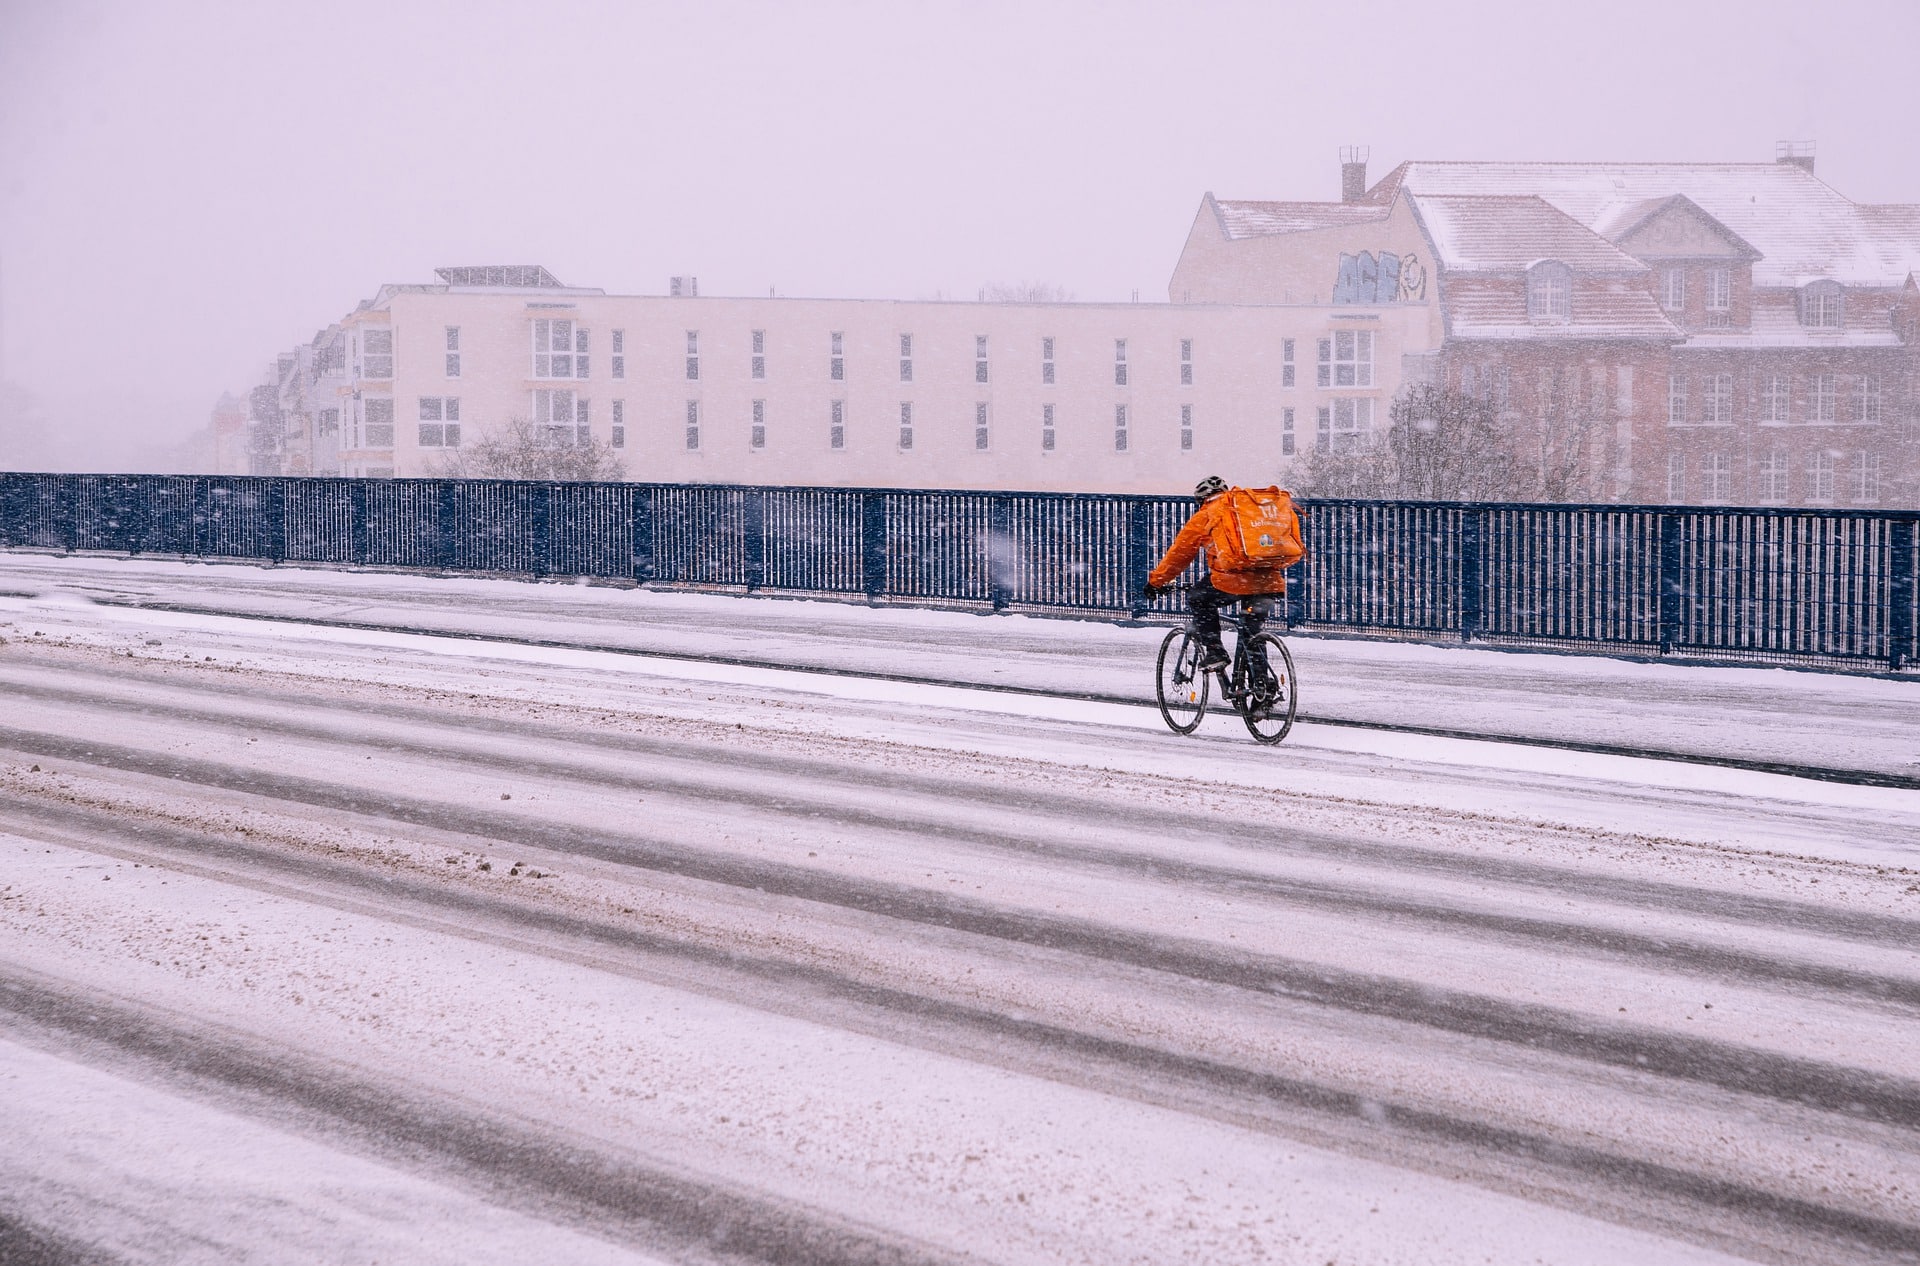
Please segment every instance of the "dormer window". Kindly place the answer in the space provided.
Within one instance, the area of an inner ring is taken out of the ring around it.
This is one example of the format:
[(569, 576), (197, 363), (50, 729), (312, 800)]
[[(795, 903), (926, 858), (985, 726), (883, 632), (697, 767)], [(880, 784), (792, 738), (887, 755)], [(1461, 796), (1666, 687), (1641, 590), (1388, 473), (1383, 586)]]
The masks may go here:
[(1812, 328), (1839, 329), (1842, 324), (1842, 307), (1843, 293), (1839, 284), (1831, 281), (1818, 281), (1805, 286), (1800, 293), (1801, 325)]
[(1528, 314), (1530, 320), (1538, 322), (1563, 322), (1570, 319), (1571, 270), (1565, 265), (1556, 261), (1544, 261), (1533, 266), (1528, 272)]

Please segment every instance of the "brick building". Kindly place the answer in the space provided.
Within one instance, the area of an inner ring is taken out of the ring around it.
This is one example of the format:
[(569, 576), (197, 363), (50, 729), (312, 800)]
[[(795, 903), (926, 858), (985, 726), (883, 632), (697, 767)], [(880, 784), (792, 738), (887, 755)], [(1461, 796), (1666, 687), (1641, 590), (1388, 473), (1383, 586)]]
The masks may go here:
[[(1580, 447), (1572, 498), (1648, 502), (1920, 506), (1920, 206), (1858, 206), (1816, 178), (1810, 154), (1785, 149), (1773, 164), (1404, 163), (1369, 189), (1361, 162), (1347, 163), (1342, 203), (1204, 202), (1172, 282), (1179, 299), (1246, 304), (1325, 298), (1367, 309), (1432, 302), (1439, 330), (1427, 364), (1407, 371), (1491, 400), (1543, 466)], [(1322, 427), (1336, 447), (1343, 440), (1337, 416)]]

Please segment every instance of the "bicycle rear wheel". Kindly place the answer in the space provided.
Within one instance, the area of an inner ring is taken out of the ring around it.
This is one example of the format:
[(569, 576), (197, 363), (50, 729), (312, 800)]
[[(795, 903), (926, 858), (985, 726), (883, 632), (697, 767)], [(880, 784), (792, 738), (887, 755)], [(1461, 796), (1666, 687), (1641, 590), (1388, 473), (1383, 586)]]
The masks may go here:
[(1175, 629), (1168, 633), (1160, 648), (1156, 669), (1156, 689), (1159, 708), (1164, 720), (1176, 734), (1189, 734), (1197, 727), (1206, 710), (1209, 689), (1208, 676), (1198, 668), (1204, 653), (1203, 644), (1186, 629)]
[(1262, 744), (1277, 744), (1285, 738), (1294, 721), (1297, 708), (1296, 683), (1293, 662), (1284, 642), (1270, 633), (1261, 633), (1248, 648), (1249, 695), (1241, 704), (1242, 717), (1251, 735)]

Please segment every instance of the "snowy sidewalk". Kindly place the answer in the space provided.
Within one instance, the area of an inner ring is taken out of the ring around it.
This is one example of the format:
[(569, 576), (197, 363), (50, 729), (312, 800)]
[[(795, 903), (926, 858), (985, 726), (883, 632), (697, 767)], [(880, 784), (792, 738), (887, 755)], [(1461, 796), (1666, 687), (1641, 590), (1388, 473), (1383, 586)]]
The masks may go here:
[[(1151, 700), (1154, 655), (1165, 629), (1099, 622), (613, 587), (424, 575), (0, 553), (0, 591), (23, 595), (63, 593), (91, 600), (670, 654), (709, 654), (784, 666)], [(1582, 743), (1616, 744), (1686, 754), (1920, 777), (1920, 682), (1772, 668), (1712, 668), (1563, 655), (1294, 635), (1289, 636), (1300, 679), (1302, 718), (1391, 724)]]

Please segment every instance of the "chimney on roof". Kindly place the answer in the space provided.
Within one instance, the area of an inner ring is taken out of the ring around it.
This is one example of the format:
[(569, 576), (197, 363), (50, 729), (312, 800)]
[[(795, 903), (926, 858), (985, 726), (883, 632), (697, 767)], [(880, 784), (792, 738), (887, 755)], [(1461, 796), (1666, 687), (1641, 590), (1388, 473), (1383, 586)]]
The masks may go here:
[(1812, 174), (1815, 169), (1815, 142), (1809, 140), (1800, 142), (1782, 141), (1776, 143), (1775, 163), (1797, 166)]
[(1364, 201), (1366, 192), (1366, 170), (1369, 152), (1366, 146), (1347, 146), (1340, 149), (1342, 187), (1342, 202), (1353, 203)]

